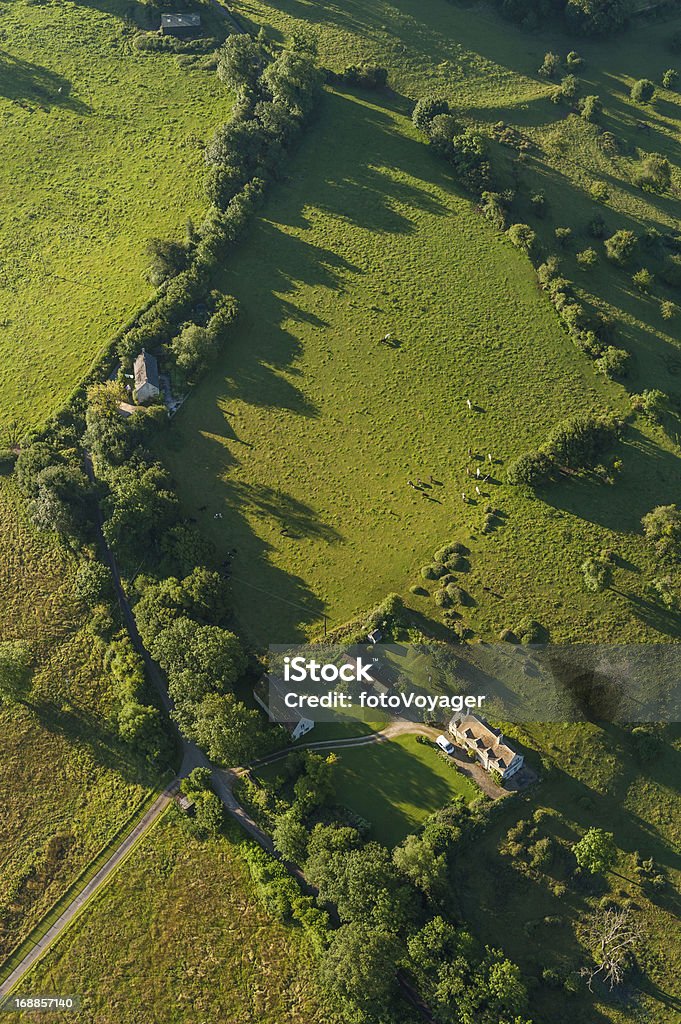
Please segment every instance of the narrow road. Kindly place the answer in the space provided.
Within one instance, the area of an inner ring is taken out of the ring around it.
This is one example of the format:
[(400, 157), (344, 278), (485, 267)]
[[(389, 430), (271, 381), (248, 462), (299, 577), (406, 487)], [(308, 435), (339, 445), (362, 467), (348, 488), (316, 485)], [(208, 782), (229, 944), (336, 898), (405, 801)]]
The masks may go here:
[(107, 861), (66, 908), (46, 933), (35, 945), (0, 986), (0, 997), (8, 995), (21, 979), (35, 964), (113, 873), (132, 851), (166, 809), (176, 793), (179, 786), (179, 780), (175, 779), (167, 787), (118, 847)]

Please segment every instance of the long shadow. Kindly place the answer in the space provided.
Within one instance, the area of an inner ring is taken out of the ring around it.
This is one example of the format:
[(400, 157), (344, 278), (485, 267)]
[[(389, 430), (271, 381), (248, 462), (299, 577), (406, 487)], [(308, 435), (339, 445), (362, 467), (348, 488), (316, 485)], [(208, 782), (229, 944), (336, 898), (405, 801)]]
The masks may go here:
[[(418, 141), (405, 138), (396, 129), (394, 108), (402, 103), (399, 97), (350, 96), (334, 93), (324, 99), (319, 124), (301, 146), (276, 189), (276, 203), (268, 203), (236, 250), (230, 251), (215, 283), (241, 300), (240, 320), (217, 367), (195, 390), (177, 416), (164, 446), (164, 456), (178, 482), (187, 514), (196, 517), (220, 549), (237, 547), (231, 578), (239, 595), (241, 628), (247, 635), (270, 628), (268, 639), (286, 642), (302, 638), (306, 625), (320, 621), (326, 609), (324, 597), (312, 593), (303, 579), (272, 564), (281, 551), (288, 565), (296, 564), (299, 547), (312, 541), (328, 545), (343, 544), (342, 530), (328, 524), (315, 510), (314, 491), (304, 503), (284, 483), (291, 467), (278, 461), (276, 432), (256, 440), (240, 424), (249, 413), (243, 406), (275, 410), (303, 421), (321, 418), (321, 409), (308, 396), (309, 387), (299, 363), (303, 354), (295, 323), (309, 324), (322, 340), (329, 325), (318, 308), (307, 306), (299, 291), (342, 296), (354, 289), (357, 278), (368, 271), (344, 257), (342, 245), (313, 243), (304, 233), (323, 215), (334, 220), (341, 238), (344, 222), (386, 239), (411, 234), (419, 212), (448, 217), (452, 213), (437, 196), (438, 185), (456, 194), (446, 167)], [(257, 444), (259, 460), (269, 448), (272, 465), (264, 482), (257, 482), (248, 472), (251, 445)], [(334, 162), (318, 155), (333, 146)]]
[(42, 728), (47, 732), (62, 736), (73, 746), (83, 746), (89, 749), (98, 764), (117, 773), (128, 782), (144, 783), (155, 778), (153, 771), (140, 759), (126, 752), (125, 748), (111, 731), (107, 730), (101, 719), (82, 708), (72, 707), (66, 710), (48, 702), (41, 701), (30, 705)]
[(71, 87), (70, 81), (61, 75), (41, 66), (22, 59), (4, 50), (0, 50), (0, 95), (12, 101), (19, 103), (33, 102), (45, 109), (52, 107), (60, 107), (82, 114), (88, 113), (90, 109), (85, 103), (70, 95)]

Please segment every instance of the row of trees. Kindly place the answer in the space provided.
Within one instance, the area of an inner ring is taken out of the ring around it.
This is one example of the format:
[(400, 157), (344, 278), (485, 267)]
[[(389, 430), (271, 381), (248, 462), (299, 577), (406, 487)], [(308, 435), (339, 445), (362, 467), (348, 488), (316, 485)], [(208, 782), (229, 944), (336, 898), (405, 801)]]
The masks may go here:
[(211, 205), (199, 226), (189, 222), (182, 242), (152, 239), (149, 245), (150, 266), (147, 276), (160, 289), (157, 298), (118, 342), (118, 354), (125, 370), (140, 349), (162, 352), (183, 381), (193, 385), (207, 369), (225, 343), (237, 313), (236, 299), (210, 291), (211, 277), (217, 261), (240, 234), (259, 201), (268, 180), (278, 173), (283, 157), (298, 136), (315, 103), (321, 82), (312, 44), (301, 37), (294, 37), (290, 44), (276, 52), (262, 33), (255, 39), (245, 34), (230, 35), (219, 53), (217, 73), (221, 81), (238, 96), (231, 120), (218, 129), (204, 151), (208, 168), (204, 185)]

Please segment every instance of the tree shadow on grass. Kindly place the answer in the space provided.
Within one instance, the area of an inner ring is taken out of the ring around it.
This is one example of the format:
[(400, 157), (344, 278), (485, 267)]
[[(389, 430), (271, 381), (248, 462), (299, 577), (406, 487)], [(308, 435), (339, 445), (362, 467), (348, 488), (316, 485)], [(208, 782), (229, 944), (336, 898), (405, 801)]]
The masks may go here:
[(62, 708), (48, 701), (41, 700), (31, 704), (31, 709), (43, 730), (64, 737), (72, 747), (84, 747), (90, 751), (98, 765), (118, 773), (126, 782), (145, 784), (155, 781), (157, 775), (144, 760), (134, 756), (132, 752), (128, 753), (123, 745), (98, 717), (79, 707)]
[(615, 532), (641, 532), (641, 518), (653, 508), (671, 501), (671, 491), (681, 474), (681, 459), (669, 450), (661, 448), (633, 427), (629, 427), (622, 445), (613, 453), (622, 458), (624, 465), (623, 475), (612, 485), (604, 484), (592, 475), (570, 476), (542, 490), (540, 496), (547, 504), (589, 522), (597, 523)]
[(47, 110), (53, 107), (59, 107), (83, 114), (90, 112), (90, 108), (86, 104), (70, 95), (71, 85), (69, 80), (55, 72), (36, 64), (31, 63), (5, 51), (0, 50), (0, 95), (11, 101), (19, 103), (32, 102)]

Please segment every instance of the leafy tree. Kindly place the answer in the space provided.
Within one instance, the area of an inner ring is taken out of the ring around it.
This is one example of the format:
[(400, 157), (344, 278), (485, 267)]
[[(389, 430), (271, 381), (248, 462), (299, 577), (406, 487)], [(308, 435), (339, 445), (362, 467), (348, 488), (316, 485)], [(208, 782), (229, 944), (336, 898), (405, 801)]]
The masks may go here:
[(412, 115), (412, 120), (415, 126), (425, 134), (429, 134), (431, 123), (436, 116), (450, 114), (450, 107), (448, 101), (444, 98), (440, 96), (428, 96), (419, 100), (415, 106)]
[(92, 386), (87, 390), (86, 429), (83, 443), (98, 465), (121, 465), (128, 459), (139, 440), (139, 434), (131, 421), (125, 422), (119, 413), (119, 403), (127, 398), (119, 381), (110, 381)]
[[(343, 925), (333, 933), (328, 949), (323, 956), (320, 966), (320, 981), (340, 1011), (351, 1011), (351, 1019), (362, 1021), (369, 1015), (369, 1019), (385, 1020), (387, 1011), (396, 989), (397, 962), (400, 952), (400, 947), (394, 935), (380, 927), (370, 927), (360, 922), (353, 922)], [(360, 1017), (355, 1016), (359, 1009)]]
[(401, 845), (395, 848), (393, 852), (393, 861), (400, 872), (404, 875), (419, 889), (431, 896), (437, 896), (445, 891), (447, 880), (447, 866), (445, 854), (436, 852), (434, 846), (429, 837), (422, 835), (410, 834)]
[(628, 375), (630, 360), (630, 355), (626, 350), (613, 346), (607, 346), (595, 361), (596, 368), (607, 377), (618, 380), (624, 378)]
[(651, 153), (646, 156), (642, 162), (634, 177), (634, 183), (638, 186), (649, 191), (665, 191), (670, 187), (672, 179), (671, 166), (668, 159), (657, 153)]
[(234, 34), (229, 36), (219, 52), (217, 70), (218, 78), (230, 90), (241, 96), (252, 94), (256, 90), (258, 82), (267, 62), (267, 53), (264, 41), (261, 37), (254, 39), (246, 34)]
[(664, 320), (670, 320), (674, 318), (677, 312), (677, 308), (674, 303), (668, 300), (663, 300), (660, 305), (660, 309), (661, 315)]
[(92, 607), (110, 594), (112, 589), (110, 572), (107, 567), (95, 559), (80, 561), (74, 580), (74, 589), (76, 593), (88, 606)]
[(576, 259), (579, 265), (584, 268), (591, 268), (598, 263), (598, 257), (596, 251), (592, 248), (588, 248), (581, 251), (576, 254)]
[(669, 67), (662, 75), (662, 84), (664, 88), (672, 90), (676, 87), (679, 76), (677, 70)]
[(558, 54), (551, 52), (547, 52), (544, 57), (542, 65), (538, 70), (538, 74), (543, 77), (550, 79), (556, 78), (562, 67), (562, 60)]
[(657, 554), (662, 558), (673, 560), (681, 560), (681, 512), (675, 504), (664, 506), (658, 506), (642, 518), (642, 522), (645, 538), (654, 544)]
[(311, 751), (304, 751), (304, 762), (305, 770), (296, 780), (294, 787), (294, 792), (297, 804), (305, 812), (332, 800), (335, 795), (335, 768), (338, 760), (336, 754), (331, 754), (325, 757)]
[(642, 412), (655, 422), (661, 422), (664, 416), (669, 412), (670, 406), (670, 400), (668, 395), (658, 389), (646, 389), (639, 395), (632, 395), (632, 404), (634, 408)]
[(218, 796), (212, 790), (206, 792), (203, 797), (195, 802), (195, 815), (193, 821), (193, 829), (200, 838), (216, 838), (223, 833), (225, 822), (225, 814), (224, 807)]
[(149, 282), (157, 287), (170, 278), (175, 276), (187, 267), (189, 252), (187, 245), (173, 241), (153, 237), (148, 241), (146, 253), (150, 260), (146, 275)]
[(579, 104), (581, 116), (586, 120), (593, 123), (598, 121), (603, 109), (603, 105), (599, 95), (591, 94), (584, 97)]
[(607, 257), (613, 262), (621, 266), (627, 263), (632, 257), (637, 245), (637, 240), (635, 234), (629, 230), (622, 229), (617, 231), (605, 242), (605, 246)]
[(92, 485), (81, 469), (76, 466), (67, 464), (53, 464), (42, 470), (35, 479), (37, 491), (30, 505), (32, 520), (40, 530), (54, 530), (64, 536), (75, 537), (82, 537), (86, 534), (92, 520), (94, 499), (94, 493)]
[(504, 230), (506, 223), (506, 201), (503, 195), (497, 192), (483, 191), (481, 198), (481, 209), (484, 216), (496, 229), (500, 231)]
[(118, 731), (122, 739), (152, 759), (158, 759), (164, 743), (163, 729), (159, 712), (156, 708), (143, 704), (136, 700), (131, 699), (124, 702), (121, 706), (118, 713)]
[(563, 248), (567, 248), (572, 238), (572, 229), (568, 227), (557, 227), (554, 232), (557, 243)]
[(580, 868), (594, 874), (604, 873), (612, 868), (617, 859), (617, 851), (612, 834), (598, 828), (590, 828), (584, 835), (573, 847), (573, 852)]
[(610, 564), (602, 558), (596, 557), (589, 557), (582, 564), (581, 568), (583, 575), (585, 588), (592, 592), (600, 592), (608, 588), (612, 582), (612, 570)]
[(521, 223), (511, 225), (506, 233), (511, 242), (518, 248), (525, 252), (529, 256), (533, 255), (536, 245), (537, 237), (535, 232), (529, 225)]
[(187, 736), (205, 750), (211, 760), (225, 765), (232, 766), (249, 763), (263, 739), (260, 717), (257, 711), (248, 708), (231, 694), (208, 693), (193, 709), (193, 718), (190, 725), (183, 723)]
[(217, 626), (201, 625), (183, 616), (172, 621), (150, 644), (151, 653), (171, 676), (185, 672), (189, 673), (195, 681), (215, 690), (224, 690), (236, 682), (246, 669), (246, 657), (240, 642), (234, 634)]
[(638, 290), (645, 294), (649, 293), (652, 287), (654, 278), (650, 271), (646, 268), (642, 268), (633, 275), (632, 282)]
[(30, 653), (25, 644), (19, 641), (0, 641), (0, 702), (8, 704), (22, 702), (27, 696), (30, 689), (32, 674)]
[(303, 115), (311, 109), (316, 99), (321, 81), (319, 70), (316, 66), (314, 55), (293, 40), (292, 45), (281, 51), (277, 57), (265, 70), (262, 75), (262, 85), (269, 93), (274, 101), (283, 103), (297, 115)]
[(136, 564), (156, 550), (160, 538), (176, 519), (178, 511), (178, 499), (172, 488), (170, 477), (158, 463), (149, 464), (142, 462), (129, 464), (116, 470), (110, 477), (110, 495), (103, 501), (107, 517), (103, 529), (106, 540), (122, 558)]
[(640, 103), (649, 103), (653, 98), (655, 94), (655, 85), (650, 79), (640, 79), (633, 84), (630, 93), (633, 100)]
[(177, 366), (186, 377), (189, 383), (195, 383), (206, 371), (217, 355), (217, 346), (214, 338), (208, 330), (190, 322), (184, 326), (182, 330), (171, 342), (170, 351)]
[(286, 859), (297, 864), (303, 863), (307, 855), (308, 833), (306, 828), (302, 821), (300, 810), (295, 806), (277, 817), (273, 831), (273, 838), (275, 849)]
[(39, 489), (38, 478), (41, 472), (50, 466), (56, 464), (62, 464), (64, 460), (45, 442), (36, 442), (21, 449), (15, 465), (15, 478), (22, 492), (29, 497), (36, 497)]
[(523, 454), (509, 464), (507, 471), (507, 481), (512, 485), (525, 485), (534, 487), (546, 480), (553, 468), (553, 464), (550, 458), (544, 453), (539, 451)]
[(392, 861), (388, 849), (374, 842), (347, 850), (335, 849), (336, 838), (332, 833), (328, 836), (335, 846), (319, 854), (319, 838), (313, 830), (309, 856), (306, 867), (306, 874), (312, 884), (318, 887), (321, 899), (336, 904), (341, 921), (359, 921), (383, 925), (394, 931), (406, 925), (413, 915), (413, 891), (404, 882)]

